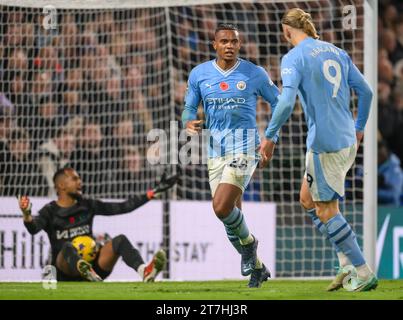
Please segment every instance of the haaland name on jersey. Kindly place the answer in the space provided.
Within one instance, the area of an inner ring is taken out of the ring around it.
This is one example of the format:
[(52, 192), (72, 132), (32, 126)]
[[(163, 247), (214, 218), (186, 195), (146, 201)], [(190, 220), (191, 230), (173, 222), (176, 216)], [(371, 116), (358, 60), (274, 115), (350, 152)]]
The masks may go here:
[(336, 54), (338, 56), (340, 55), (339, 50), (338, 48), (330, 46), (319, 46), (321, 47), (317, 47), (313, 48), (310, 54), (312, 57), (316, 58), (319, 54), (329, 52)]

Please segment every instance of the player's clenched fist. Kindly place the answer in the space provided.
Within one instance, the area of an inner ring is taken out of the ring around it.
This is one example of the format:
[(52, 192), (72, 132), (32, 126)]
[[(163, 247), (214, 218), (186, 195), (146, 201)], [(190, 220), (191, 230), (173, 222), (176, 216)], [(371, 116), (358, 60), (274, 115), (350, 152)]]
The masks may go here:
[(29, 221), (32, 219), (31, 214), (31, 209), (32, 205), (28, 197), (29, 196), (24, 196), (18, 195), (17, 199), (18, 199), (19, 206), (23, 214), (24, 220)]

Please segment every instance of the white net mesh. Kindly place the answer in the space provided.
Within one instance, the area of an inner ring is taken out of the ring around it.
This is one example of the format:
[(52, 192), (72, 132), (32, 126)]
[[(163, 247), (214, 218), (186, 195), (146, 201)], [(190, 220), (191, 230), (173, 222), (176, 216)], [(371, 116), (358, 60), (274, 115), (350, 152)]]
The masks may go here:
[(106, 10), (69, 10), (58, 12), (58, 24), (56, 29), (45, 30), (41, 24), (45, 15), (37, 9), (3, 7), (2, 42), (3, 64), (3, 92), (14, 106), (14, 123), (10, 124), (8, 145), (11, 152), (4, 161), (3, 195), (13, 195), (24, 191), (33, 196), (52, 194), (53, 188), (49, 184), (55, 168), (67, 164), (74, 166), (81, 173), (87, 194), (103, 197), (126, 197), (129, 193), (144, 190), (151, 173), (144, 159), (147, 132), (154, 127), (163, 128), (169, 119), (169, 70), (164, 67), (168, 64), (166, 27), (164, 9), (110, 11)]
[[(36, 1), (36, 8), (7, 5), (1, 7), (1, 88), (2, 100), (0, 135), (1, 195), (8, 196), (24, 193), (33, 196), (53, 195), (51, 177), (56, 169), (67, 164), (75, 167), (82, 177), (86, 195), (108, 198), (125, 198), (133, 193), (145, 191), (159, 174), (161, 168), (150, 165), (145, 159), (149, 145), (145, 137), (151, 128), (169, 129), (169, 120), (179, 120), (182, 110), (187, 78), (191, 69), (199, 63), (215, 57), (211, 43), (217, 23), (224, 22), (238, 24), (243, 42), (241, 57), (265, 67), (274, 82), (281, 87), (279, 65), (281, 58), (289, 49), (282, 37), (280, 19), (287, 9), (297, 6), (311, 13), (321, 37), (348, 51), (359, 68), (363, 69), (363, 1), (331, 0), (308, 1), (303, 2), (267, 1), (203, 1), (208, 4), (196, 5), (194, 1), (171, 2), (169, 7), (143, 5), (147, 8), (125, 8), (111, 9), (109, 4), (117, 1), (98, 1), (96, 8), (87, 2), (87, 9), (75, 9), (72, 2), (57, 9), (56, 29), (45, 29), (43, 23), (47, 16)], [(299, 190), (304, 168), (306, 127), (300, 107), (296, 107), (291, 119), (283, 129), (280, 142), (269, 169), (257, 170), (245, 194), (245, 201), (274, 201), (277, 205), (277, 241), (276, 264), (277, 276), (322, 276), (331, 274), (336, 260), (328, 243), (313, 227), (310, 220), (299, 206)], [(173, 195), (174, 199), (211, 200), (206, 167), (202, 165), (178, 166), (182, 178)], [(349, 174), (343, 210), (361, 240), (362, 226), (362, 157), (360, 152), (354, 167)], [(354, 31), (343, 28), (343, 7), (354, 4), (357, 15), (357, 27)], [(262, 135), (269, 118), (269, 107), (261, 100), (258, 104), (258, 123)]]

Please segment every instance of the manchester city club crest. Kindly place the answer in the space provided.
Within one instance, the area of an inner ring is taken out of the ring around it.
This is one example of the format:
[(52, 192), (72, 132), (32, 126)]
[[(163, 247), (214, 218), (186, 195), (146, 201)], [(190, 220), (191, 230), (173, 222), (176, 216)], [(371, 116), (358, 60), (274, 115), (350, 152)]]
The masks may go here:
[(243, 81), (239, 81), (236, 86), (238, 90), (244, 90), (246, 87), (246, 83)]

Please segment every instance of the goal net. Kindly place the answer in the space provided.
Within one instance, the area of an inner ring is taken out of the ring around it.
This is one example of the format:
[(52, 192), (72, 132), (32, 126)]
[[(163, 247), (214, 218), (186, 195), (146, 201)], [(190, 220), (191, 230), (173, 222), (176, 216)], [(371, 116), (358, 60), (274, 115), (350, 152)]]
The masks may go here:
[[(161, 150), (154, 149), (156, 141), (146, 141), (151, 129), (162, 129), (170, 133), (174, 125), (179, 129), (188, 74), (193, 67), (216, 56), (211, 44), (216, 25), (221, 22), (237, 24), (243, 43), (240, 56), (264, 67), (277, 85), (281, 87), (279, 64), (283, 55), (290, 49), (282, 37), (281, 18), (286, 10), (297, 6), (311, 13), (321, 39), (331, 42), (347, 51), (357, 66), (363, 71), (364, 61), (364, 4), (362, 0), (248, 1), (201, 0), (197, 1), (119, 1), (115, 0), (73, 1), (30, 1), (1, 1), (0, 47), (1, 59), (0, 151), (1, 177), (0, 191), (2, 196), (25, 194), (32, 196), (55, 196), (51, 178), (56, 169), (65, 165), (72, 165), (82, 175), (85, 194), (91, 196), (120, 199), (148, 189), (166, 167), (180, 173), (180, 181), (168, 198), (193, 201), (211, 200), (206, 165), (159, 163)], [(297, 105), (291, 118), (284, 127), (273, 160), (268, 168), (257, 170), (244, 196), (245, 201), (268, 201), (276, 203), (276, 275), (281, 277), (318, 276), (331, 276), (337, 260), (329, 244), (317, 231), (299, 205), (299, 191), (304, 171), (306, 128), (301, 106)], [(347, 179), (345, 199), (341, 202), (342, 210), (355, 230), (362, 245), (363, 207), (363, 159), (361, 149)], [(269, 105), (260, 99), (257, 108), (258, 127), (262, 137), (270, 116)], [(169, 210), (165, 209), (165, 226), (169, 229)], [(352, 113), (356, 109), (353, 98)]]

